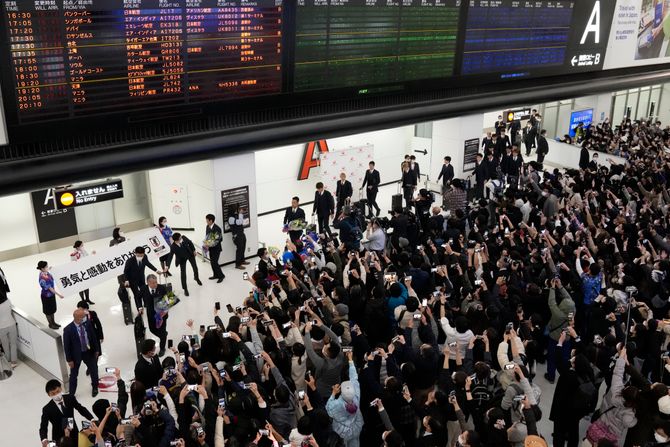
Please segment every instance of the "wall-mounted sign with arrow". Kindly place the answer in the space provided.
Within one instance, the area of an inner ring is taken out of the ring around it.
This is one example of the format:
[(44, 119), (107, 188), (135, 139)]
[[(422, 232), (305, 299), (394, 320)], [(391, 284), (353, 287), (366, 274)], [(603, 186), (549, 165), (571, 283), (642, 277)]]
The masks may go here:
[(419, 153), (425, 155), (427, 155), (428, 151), (425, 149), (421, 150), (414, 150), (414, 152)]

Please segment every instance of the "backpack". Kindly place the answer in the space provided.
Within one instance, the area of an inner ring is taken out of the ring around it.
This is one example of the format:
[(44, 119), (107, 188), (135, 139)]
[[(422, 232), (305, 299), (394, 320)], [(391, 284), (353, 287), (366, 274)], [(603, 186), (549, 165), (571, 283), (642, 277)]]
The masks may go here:
[(585, 380), (578, 376), (578, 383), (577, 394), (572, 401), (572, 405), (573, 411), (581, 417), (582, 416), (592, 413), (595, 409), (597, 403), (598, 391), (593, 382), (589, 380)]
[(471, 393), (473, 402), (476, 408), (480, 410), (489, 408), (493, 395), (494, 386), (493, 385), (493, 380), (489, 378), (482, 380), (476, 378), (472, 380), (471, 389)]

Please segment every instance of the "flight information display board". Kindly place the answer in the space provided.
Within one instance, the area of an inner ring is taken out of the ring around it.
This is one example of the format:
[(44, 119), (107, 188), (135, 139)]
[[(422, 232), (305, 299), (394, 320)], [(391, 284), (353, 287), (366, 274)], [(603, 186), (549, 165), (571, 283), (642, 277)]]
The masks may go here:
[(574, 2), (564, 1), (487, 0), (469, 0), (469, 4), (462, 63), (461, 73), (465, 75), (470, 74), (489, 73), (530, 68), (563, 65), (569, 41), (571, 23), (573, 14)]
[(294, 86), (295, 91), (370, 85), (435, 78), (446, 78), (454, 74), (460, 5), (460, 0), (298, 0), (296, 19)]
[(15, 99), (19, 123), (29, 123), (176, 104), (193, 103), (279, 93), (282, 88), (282, 7), (281, 0), (3, 0), (2, 4), (14, 81)]

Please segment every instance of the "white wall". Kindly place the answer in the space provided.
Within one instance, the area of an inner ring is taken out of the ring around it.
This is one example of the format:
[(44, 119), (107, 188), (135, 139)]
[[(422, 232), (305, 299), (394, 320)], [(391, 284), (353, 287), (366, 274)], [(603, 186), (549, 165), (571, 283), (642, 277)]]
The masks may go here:
[(0, 209), (5, 211), (0, 214), (0, 227), (2, 230), (2, 237), (0, 237), (0, 251), (8, 250), (26, 246), (38, 243), (34, 220), (34, 215), (31, 200), (30, 193), (18, 194), (0, 197)]
[[(166, 168), (150, 170), (147, 175), (152, 213), (152, 221), (157, 222), (158, 217), (163, 216), (168, 217), (168, 223), (172, 226), (180, 228), (195, 228), (197, 235), (201, 229), (204, 239), (205, 215), (214, 212), (214, 206), (215, 200), (212, 161), (204, 161), (173, 166)], [(182, 221), (189, 226), (183, 226), (174, 219), (170, 219), (170, 214), (169, 210), (172, 191), (176, 186), (185, 188), (187, 210), (188, 218)], [(196, 237), (195, 242), (200, 242)]]
[[(312, 168), (309, 179), (302, 181), (297, 181), (307, 143), (262, 150), (257, 152), (255, 165), (258, 193), (258, 211), (261, 213), (290, 206), (291, 197), (295, 195), (299, 196), (302, 202), (313, 201), (316, 182), (320, 181), (319, 168)], [(380, 173), (382, 183), (400, 179), (400, 165), (404, 155), (410, 151), (414, 126), (405, 126), (397, 128), (329, 139), (327, 141), (330, 150), (344, 149), (355, 146), (370, 144), (374, 146), (374, 160), (376, 164), (376, 168)], [(429, 159), (421, 154), (415, 154), (419, 163), (422, 168), (429, 163)], [(310, 214), (311, 208), (307, 207), (306, 213)], [(357, 198), (356, 191), (353, 199)]]
[(113, 201), (113, 205), (114, 219), (117, 225), (139, 221), (151, 217), (151, 208), (146, 206), (150, 202), (146, 177), (147, 173), (142, 172), (118, 176), (123, 182), (124, 197)]
[[(258, 194), (256, 180), (255, 153), (251, 152), (212, 160), (215, 214), (219, 225), (223, 230), (222, 214), (221, 191), (227, 189), (231, 189), (244, 186), (249, 186), (249, 199), (250, 227), (244, 230), (246, 238), (246, 257), (255, 254), (258, 248), (258, 221), (257, 216), (258, 212), (257, 199)], [(235, 247), (232, 241), (231, 233), (225, 233), (223, 237), (223, 251), (220, 262), (230, 262), (235, 260)], [(201, 219), (203, 224), (196, 223), (196, 233), (201, 230), (204, 239), (204, 214)]]
[(452, 157), (452, 164), (454, 168), (455, 177), (462, 178), (463, 174), (464, 141), (473, 138), (479, 138), (481, 143), (485, 114), (475, 114), (451, 119), (436, 121), (433, 124), (433, 142), (431, 179), (437, 179), (442, 166), (443, 158), (448, 155)]

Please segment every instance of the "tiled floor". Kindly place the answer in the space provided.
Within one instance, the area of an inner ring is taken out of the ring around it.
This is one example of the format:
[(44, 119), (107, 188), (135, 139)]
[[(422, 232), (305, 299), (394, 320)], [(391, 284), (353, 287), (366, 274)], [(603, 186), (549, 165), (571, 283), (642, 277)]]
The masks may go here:
[[(20, 364), (11, 378), (0, 382), (0, 418), (3, 428), (3, 441), (0, 445), (9, 446), (39, 446), (38, 430), (41, 407), (49, 400), (44, 391), (45, 380), (24, 364)], [(220, 284), (207, 280), (211, 273), (209, 265), (198, 261), (203, 283), (201, 287), (191, 281), (189, 286), (191, 297), (182, 297), (182, 302), (171, 311), (168, 326), (169, 338), (178, 339), (187, 332), (186, 319), (193, 318), (196, 325), (213, 323), (214, 301), (221, 301), (224, 322), (227, 318), (225, 304), (238, 305), (248, 292), (248, 284), (242, 280), (242, 272), (231, 267), (224, 268), (226, 279)], [(124, 326), (114, 280), (91, 289), (91, 299), (96, 303), (93, 307), (98, 313), (103, 324), (105, 335), (99, 366), (101, 373), (108, 366), (120, 367), (124, 379), (130, 379), (135, 361), (132, 326)], [(8, 277), (12, 291), (11, 300), (15, 306), (44, 322), (39, 296), (37, 262), (42, 259), (54, 264), (67, 260), (70, 249), (65, 248), (2, 263), (2, 267)], [(277, 214), (261, 218), (259, 224), (261, 240), (270, 245), (281, 246), (285, 236), (280, 232), (282, 215)], [(539, 370), (537, 382), (543, 390), (541, 405), (544, 416), (540, 426), (543, 434), (550, 439), (551, 427), (548, 418), (553, 389), (542, 377), (544, 370)], [(78, 297), (69, 297), (58, 301), (57, 321), (63, 326), (69, 323)], [(90, 396), (91, 385), (81, 368), (77, 398), (90, 409), (94, 399)], [(380, 191), (379, 203), (390, 204), (390, 195), (396, 192), (396, 186), (389, 186)], [(86, 242), (88, 251), (107, 248), (108, 240)], [(180, 291), (179, 279), (172, 277), (175, 289)], [(99, 397), (116, 398), (113, 394), (101, 393)], [(253, 271), (255, 261), (251, 260), (249, 271)], [(198, 241), (199, 237), (194, 236), (194, 241)]]

